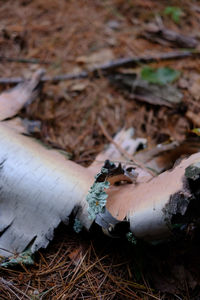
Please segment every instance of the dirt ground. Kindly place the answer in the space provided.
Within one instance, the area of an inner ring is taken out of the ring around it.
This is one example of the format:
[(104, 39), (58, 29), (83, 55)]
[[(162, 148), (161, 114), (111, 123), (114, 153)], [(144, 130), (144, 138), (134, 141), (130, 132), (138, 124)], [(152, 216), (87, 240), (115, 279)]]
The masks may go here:
[[(151, 56), (187, 48), (172, 42), (150, 40), (143, 35), (147, 27), (154, 23), (158, 16), (162, 18), (164, 26), (173, 31), (196, 39), (196, 51), (200, 50), (199, 42), (200, 8), (199, 1), (107, 0), (61, 0), (22, 0), (16, 1), (8, 0), (0, 2), (0, 77), (6, 78), (23, 76), (28, 77), (34, 71), (40, 68), (44, 68), (48, 76), (80, 72), (109, 61), (125, 57)], [(103, 236), (101, 232), (97, 234), (84, 232), (76, 235), (70, 227), (61, 226), (55, 231), (55, 238), (48, 248), (37, 253), (35, 266), (27, 268), (23, 266), (16, 269), (0, 269), (0, 299), (155, 299), (200, 299), (199, 240), (191, 241), (174, 241), (156, 246), (147, 245), (141, 242), (136, 247), (125, 241), (113, 240)], [(113, 136), (122, 128), (134, 127), (136, 136), (147, 138), (149, 148), (168, 140), (184, 141), (190, 129), (200, 127), (200, 86), (200, 55), (196, 54), (184, 59), (157, 60), (148, 65), (154, 68), (169, 67), (181, 71), (181, 76), (176, 84), (183, 96), (182, 103), (179, 108), (154, 105), (138, 100), (111, 84), (107, 77), (101, 74), (97, 78), (92, 75), (85, 79), (81, 79), (44, 83), (42, 92), (39, 98), (20, 113), (20, 117), (41, 121), (41, 129), (34, 135), (50, 146), (69, 152), (71, 159), (85, 166), (89, 165), (108, 142), (97, 121), (101, 119), (108, 133)], [(179, 22), (175, 22), (169, 15), (164, 14), (164, 9), (169, 6), (181, 7), (182, 13)], [(131, 73), (139, 74), (145, 63), (141, 63), (127, 70)], [(18, 59), (33, 59), (37, 59), (35, 63), (22, 62)], [(12, 85), (0, 85), (0, 89), (4, 90)], [(8, 57), (19, 61), (7, 61)], [(121, 68), (122, 74), (126, 68)]]

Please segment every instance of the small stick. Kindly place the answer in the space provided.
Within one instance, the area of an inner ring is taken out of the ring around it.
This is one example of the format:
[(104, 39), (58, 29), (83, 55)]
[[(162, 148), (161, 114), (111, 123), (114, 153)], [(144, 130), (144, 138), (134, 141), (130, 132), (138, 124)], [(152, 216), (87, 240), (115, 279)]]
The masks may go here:
[(135, 158), (131, 155), (117, 143), (114, 141), (107, 131), (105, 127), (100, 119), (97, 120), (99, 121), (97, 121), (102, 131), (102, 132), (106, 138), (107, 138), (109, 142), (113, 144), (123, 156), (131, 162), (135, 164), (137, 166), (143, 169), (144, 169), (153, 176), (155, 176), (155, 173), (154, 173), (149, 169), (142, 163), (135, 160)]
[[(178, 51), (176, 52), (162, 53), (152, 56), (146, 56), (127, 58), (123, 58), (115, 60), (99, 66), (95, 67), (88, 71), (83, 71), (77, 74), (66, 74), (54, 76), (46, 76), (42, 77), (40, 81), (45, 82), (55, 82), (74, 79), (78, 79), (87, 78), (91, 76), (99, 77), (100, 73), (104, 74), (117, 68), (122, 67), (132, 67), (140, 63), (148, 63), (161, 60), (180, 59), (187, 58), (185, 57), (190, 57), (199, 56), (200, 52), (196, 51)], [(12, 78), (0, 78), (0, 84), (17, 84), (23, 82), (25, 79), (21, 77), (14, 77)]]
[(7, 62), (13, 62), (24, 63), (39, 64), (50, 64), (50, 62), (45, 61), (41, 61), (38, 59), (32, 58), (28, 59), (24, 58), (13, 58), (2, 56), (0, 56), (0, 61)]

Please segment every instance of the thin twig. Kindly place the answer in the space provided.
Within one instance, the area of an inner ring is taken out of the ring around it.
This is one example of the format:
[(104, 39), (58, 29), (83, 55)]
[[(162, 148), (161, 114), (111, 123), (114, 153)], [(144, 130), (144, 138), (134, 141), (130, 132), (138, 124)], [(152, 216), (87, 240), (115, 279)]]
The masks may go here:
[[(75, 74), (66, 74), (54, 76), (46, 76), (42, 77), (40, 81), (45, 82), (55, 82), (74, 79), (80, 79), (87, 78), (91, 76), (99, 77), (100, 74), (106, 75), (107, 72), (112, 71), (120, 67), (132, 67), (138, 65), (136, 64), (144, 63), (148, 63), (161, 60), (180, 59), (187, 58), (185, 57), (190, 57), (199, 56), (200, 52), (196, 51), (176, 51), (178, 52), (161, 53), (156, 55), (150, 56), (145, 56), (128, 58), (124, 58), (118, 59), (96, 67), (92, 68), (88, 71), (83, 71), (79, 73)], [(0, 84), (17, 84), (23, 82), (25, 79), (21, 77), (13, 77), (11, 78), (0, 78)]]
[(154, 173), (149, 169), (142, 163), (135, 160), (135, 158), (131, 155), (124, 149), (118, 144), (114, 141), (107, 131), (105, 127), (100, 119), (97, 120), (99, 121), (97, 121), (102, 131), (102, 132), (106, 138), (107, 138), (109, 142), (113, 144), (118, 150), (125, 158), (126, 159), (133, 163), (137, 166), (145, 170), (153, 176), (155, 176), (155, 173)]
[(42, 61), (38, 59), (32, 58), (28, 59), (24, 58), (13, 58), (4, 56), (0, 56), (0, 61), (7, 62), (11, 62), (24, 63), (39, 64), (50, 64), (50, 62), (46, 61)]

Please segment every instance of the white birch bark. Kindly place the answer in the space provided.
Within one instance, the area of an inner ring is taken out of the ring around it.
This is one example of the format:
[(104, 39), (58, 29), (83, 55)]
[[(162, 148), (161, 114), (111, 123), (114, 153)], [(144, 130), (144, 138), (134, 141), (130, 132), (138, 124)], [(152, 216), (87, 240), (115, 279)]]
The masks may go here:
[[(48, 150), (34, 140), (16, 133), (6, 126), (0, 125), (0, 138), (1, 142), (0, 153), (0, 229), (1, 233), (0, 240), (0, 254), (6, 256), (24, 251), (29, 244), (33, 252), (48, 245), (49, 241), (53, 238), (54, 230), (61, 222), (68, 223), (68, 218), (75, 208), (78, 207), (78, 217), (84, 227), (89, 229), (92, 223), (88, 215), (88, 205), (86, 198), (91, 185), (93, 184), (95, 171), (93, 166), (87, 169), (65, 159), (65, 157), (55, 151)], [(192, 192), (186, 182), (185, 169), (192, 164), (200, 163), (200, 154), (198, 153), (182, 161), (174, 170), (166, 172), (152, 179), (147, 176), (138, 184), (125, 184), (117, 186), (111, 186), (108, 190), (108, 197), (106, 207), (113, 218), (119, 222), (126, 220), (130, 223), (130, 230), (135, 237), (152, 241), (165, 238), (170, 235), (170, 222), (173, 215), (177, 213), (184, 215), (192, 198)]]
[[(0, 248), (13, 252), (21, 252), (34, 240), (32, 247), (33, 252), (42, 247), (46, 247), (49, 242), (53, 237), (53, 231), (58, 226), (61, 221), (67, 223), (69, 216), (75, 207), (81, 207), (80, 219), (87, 229), (90, 225), (91, 221), (87, 218), (87, 203), (85, 199), (88, 191), (93, 182), (93, 176), (84, 168), (70, 161), (68, 161), (60, 154), (47, 149), (32, 139), (17, 134), (3, 125), (0, 125), (0, 138), (1, 142), (0, 153), (0, 227), (1, 234), (0, 239)], [(5, 256), (11, 254), (1, 249), (0, 254)]]

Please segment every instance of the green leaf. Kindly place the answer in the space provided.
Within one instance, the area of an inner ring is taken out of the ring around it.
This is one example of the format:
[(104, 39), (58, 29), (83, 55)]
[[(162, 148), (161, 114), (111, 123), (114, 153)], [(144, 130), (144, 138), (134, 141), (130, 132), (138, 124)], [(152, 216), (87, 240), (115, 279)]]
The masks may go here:
[(178, 7), (173, 6), (169, 6), (165, 8), (164, 13), (165, 15), (169, 15), (175, 23), (179, 23), (180, 21), (180, 17), (183, 15), (183, 11)]
[(147, 81), (150, 83), (158, 84), (163, 85), (167, 85), (165, 84), (171, 83), (178, 79), (181, 73), (180, 72), (171, 68), (166, 67), (154, 69), (154, 68), (147, 66), (148, 67), (144, 67), (141, 72), (141, 77), (142, 79)]

